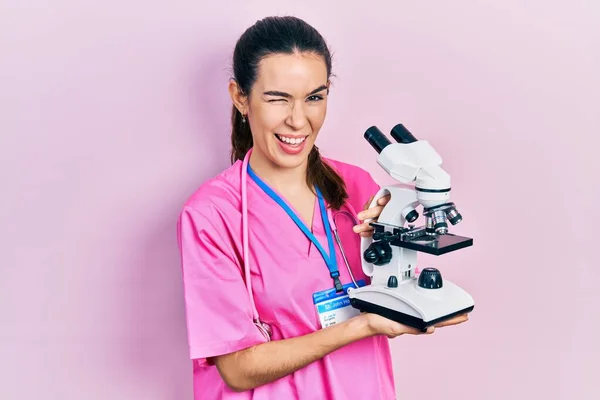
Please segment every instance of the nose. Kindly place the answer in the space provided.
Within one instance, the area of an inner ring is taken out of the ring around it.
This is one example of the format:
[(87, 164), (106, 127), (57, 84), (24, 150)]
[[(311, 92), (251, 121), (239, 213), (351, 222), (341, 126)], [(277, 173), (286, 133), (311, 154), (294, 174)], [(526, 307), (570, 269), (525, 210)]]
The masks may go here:
[(296, 102), (294, 102), (291, 107), (290, 112), (286, 120), (287, 124), (296, 130), (300, 130), (305, 127), (308, 121), (306, 113), (304, 109), (304, 104), (300, 104)]

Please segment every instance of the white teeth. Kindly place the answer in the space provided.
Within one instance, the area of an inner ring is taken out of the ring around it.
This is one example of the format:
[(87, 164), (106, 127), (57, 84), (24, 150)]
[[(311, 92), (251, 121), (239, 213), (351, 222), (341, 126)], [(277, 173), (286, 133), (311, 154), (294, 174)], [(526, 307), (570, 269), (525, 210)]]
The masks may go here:
[(276, 136), (282, 141), (289, 144), (296, 145), (301, 144), (304, 140), (305, 142), (306, 137), (300, 138), (288, 138), (277, 134)]

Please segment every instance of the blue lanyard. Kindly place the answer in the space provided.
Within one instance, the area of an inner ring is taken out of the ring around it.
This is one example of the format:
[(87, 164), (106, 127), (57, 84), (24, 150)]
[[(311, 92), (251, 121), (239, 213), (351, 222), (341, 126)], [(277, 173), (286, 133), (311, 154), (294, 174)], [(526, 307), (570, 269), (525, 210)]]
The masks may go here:
[(319, 203), (320, 210), (327, 237), (329, 252), (329, 256), (325, 251), (319, 242), (306, 226), (290, 208), (281, 197), (276, 194), (269, 186), (260, 179), (248, 164), (247, 170), (252, 179), (259, 185), (264, 192), (281, 206), (303, 232), (315, 245), (323, 257), (330, 272), (330, 275), (334, 282), (334, 286), (337, 292), (343, 292), (343, 287), (339, 278), (339, 274), (334, 246), (334, 243), (323, 197), (319, 189), (315, 187)]

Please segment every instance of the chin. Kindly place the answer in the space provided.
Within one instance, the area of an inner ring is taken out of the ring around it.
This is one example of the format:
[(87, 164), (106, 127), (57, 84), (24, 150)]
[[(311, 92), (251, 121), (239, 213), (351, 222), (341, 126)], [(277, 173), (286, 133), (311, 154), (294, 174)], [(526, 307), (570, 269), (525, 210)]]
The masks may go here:
[(308, 156), (303, 156), (299, 157), (299, 156), (294, 157), (286, 156), (279, 156), (278, 158), (277, 156), (276, 164), (281, 168), (290, 169), (297, 168), (304, 164), (307, 160)]
[(311, 151), (314, 146), (314, 142), (311, 137), (308, 137), (303, 145), (298, 149), (285, 149), (280, 143), (278, 139), (276, 139), (270, 152), (273, 160), (279, 167), (286, 168), (295, 168), (300, 166), (306, 162)]

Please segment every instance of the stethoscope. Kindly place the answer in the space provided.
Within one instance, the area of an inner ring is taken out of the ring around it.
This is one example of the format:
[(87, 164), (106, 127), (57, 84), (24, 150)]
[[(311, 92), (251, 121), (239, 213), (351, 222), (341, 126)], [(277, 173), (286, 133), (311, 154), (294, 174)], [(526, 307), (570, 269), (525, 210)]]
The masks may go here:
[[(245, 156), (242, 164), (241, 179), (242, 225), (243, 259), (245, 282), (251, 305), (253, 316), (253, 321), (268, 341), (272, 333), (269, 326), (261, 321), (255, 304), (252, 289), (250, 270), (250, 262), (248, 240), (248, 216), (247, 187), (249, 164), (249, 159), (252, 152), (252, 147)], [(351, 204), (347, 203), (345, 204), (351, 211), (341, 210), (333, 217), (331, 210), (327, 208), (327, 217), (329, 225), (334, 237), (354, 286), (358, 289), (358, 284), (352, 272), (337, 229), (336, 218), (340, 215), (344, 215), (350, 218), (356, 226), (358, 223), (355, 211)]]

